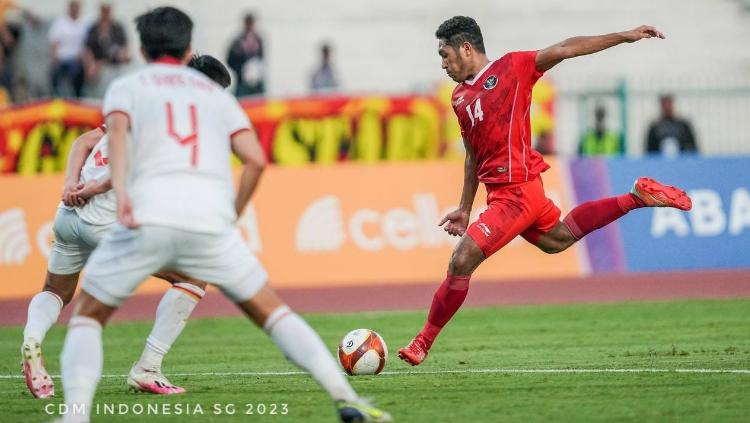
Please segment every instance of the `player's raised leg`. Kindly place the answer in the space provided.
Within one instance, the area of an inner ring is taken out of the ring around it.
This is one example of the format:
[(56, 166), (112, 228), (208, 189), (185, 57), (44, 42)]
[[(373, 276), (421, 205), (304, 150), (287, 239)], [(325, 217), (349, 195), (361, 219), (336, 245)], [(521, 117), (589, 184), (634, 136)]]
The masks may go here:
[(576, 207), (560, 222), (549, 231), (537, 231), (532, 229), (524, 233), (525, 238), (545, 252), (553, 254), (563, 251), (588, 234), (611, 223), (620, 218), (632, 210), (647, 207), (670, 207), (686, 211), (692, 208), (691, 198), (679, 188), (661, 183), (651, 178), (641, 177), (635, 181), (630, 193), (620, 195), (587, 202)]
[(24, 338), (21, 350), (23, 368), (27, 386), (34, 397), (39, 398), (46, 398), (54, 396), (54, 382), (47, 372), (43, 358), (41, 346), (47, 333), (51, 327), (58, 319), (63, 307), (69, 303), (72, 298), (78, 282), (79, 272), (68, 275), (58, 275), (48, 272), (45, 281), (44, 289), (33, 297), (28, 308), (26, 325), (24, 329)]
[(80, 272), (93, 249), (80, 239), (82, 234), (93, 239), (99, 236), (98, 228), (84, 225), (75, 211), (60, 207), (57, 212), (53, 226), (55, 237), (51, 247), (46, 276), (43, 290), (33, 297), (29, 305), (23, 343), (21, 348), (22, 362), (27, 386), (34, 397), (47, 398), (54, 395), (54, 383), (47, 373), (42, 354), (42, 344), (48, 331), (57, 320), (63, 308), (71, 301), (77, 286)]
[(147, 339), (141, 358), (131, 367), (127, 382), (133, 389), (158, 394), (175, 394), (184, 393), (185, 389), (171, 383), (161, 370), (162, 360), (181, 333), (194, 309), (205, 294), (205, 282), (194, 280), (169, 272), (159, 272), (157, 276), (172, 283), (172, 287), (163, 296), (157, 308), (153, 328)]
[(298, 315), (285, 304), (268, 285), (264, 285), (251, 299), (238, 303), (239, 308), (254, 322), (266, 332), (288, 359), (309, 373), (323, 388), (335, 402), (342, 422), (390, 422), (391, 418), (389, 414), (374, 407), (359, 397), (346, 379), (329, 350), (315, 331)]

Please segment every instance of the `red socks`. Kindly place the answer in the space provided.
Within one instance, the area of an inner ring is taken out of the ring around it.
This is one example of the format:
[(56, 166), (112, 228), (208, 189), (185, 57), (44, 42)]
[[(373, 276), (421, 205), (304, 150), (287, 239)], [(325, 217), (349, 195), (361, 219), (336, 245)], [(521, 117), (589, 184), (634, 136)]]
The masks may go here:
[(576, 239), (580, 239), (589, 233), (610, 223), (623, 216), (631, 210), (645, 206), (642, 200), (633, 194), (629, 193), (617, 197), (613, 197), (587, 202), (580, 205), (575, 208), (564, 218), (563, 222), (569, 229)]
[(449, 273), (437, 291), (435, 292), (430, 310), (428, 316), (427, 321), (419, 335), (425, 342), (425, 347), (429, 349), (437, 336), (442, 329), (458, 310), (466, 298), (468, 291), (470, 276), (456, 276)]

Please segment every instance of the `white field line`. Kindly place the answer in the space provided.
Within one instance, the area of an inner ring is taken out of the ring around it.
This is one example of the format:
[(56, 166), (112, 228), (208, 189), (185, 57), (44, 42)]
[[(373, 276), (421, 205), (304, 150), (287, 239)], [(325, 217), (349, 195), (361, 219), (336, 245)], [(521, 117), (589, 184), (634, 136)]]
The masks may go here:
[[(573, 374), (642, 374), (665, 373), (696, 374), (745, 374), (750, 375), (750, 369), (707, 369), (703, 368), (685, 369), (633, 368), (580, 369), (572, 368), (534, 369), (506, 368), (497, 368), (495, 369), (468, 369), (421, 371), (384, 371), (380, 375), (387, 375), (400, 376), (452, 374)], [(168, 376), (199, 377), (242, 376), (256, 377), (265, 376), (295, 376), (306, 375), (306, 372), (296, 371), (289, 371), (285, 372), (199, 372), (167, 373)], [(23, 375), (19, 374), (11, 375), (0, 375), (0, 379), (24, 379)], [(128, 374), (104, 374), (102, 378), (127, 378)], [(52, 375), (57, 379), (61, 375)]]

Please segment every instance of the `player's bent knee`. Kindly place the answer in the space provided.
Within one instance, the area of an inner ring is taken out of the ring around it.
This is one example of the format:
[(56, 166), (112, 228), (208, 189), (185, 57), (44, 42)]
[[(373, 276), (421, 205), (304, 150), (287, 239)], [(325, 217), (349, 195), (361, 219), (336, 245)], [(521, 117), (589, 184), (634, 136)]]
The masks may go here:
[(205, 291), (207, 284), (206, 282), (196, 279), (187, 276), (176, 272), (167, 270), (168, 271), (161, 271), (154, 274), (154, 276), (164, 280), (168, 282), (173, 285), (180, 283), (184, 283), (192, 285), (199, 288), (204, 291)]
[(548, 254), (556, 254), (566, 250), (577, 241), (564, 224), (559, 224), (548, 232), (539, 237), (534, 244), (542, 251)]
[(264, 327), (268, 319), (274, 311), (286, 305), (270, 286), (265, 285), (250, 299), (237, 303), (238, 307), (259, 327)]
[(74, 312), (74, 316), (82, 316), (91, 318), (97, 320), (103, 327), (107, 322), (116, 308), (103, 303), (91, 295), (84, 291), (82, 291), (76, 305)]
[(573, 242), (568, 242), (555, 240), (553, 241), (549, 241), (543, 244), (537, 245), (537, 247), (544, 252), (548, 254), (556, 254), (565, 251)]
[(478, 254), (469, 248), (463, 246), (467, 244), (461, 243), (454, 251), (451, 257), (449, 268), (450, 273), (456, 275), (470, 275), (482, 261), (484, 257), (480, 250)]
[(204, 291), (205, 291), (208, 284), (205, 282), (197, 280), (192, 280), (192, 279), (188, 281), (185, 281), (185, 283), (188, 283), (197, 287)]
[(556, 254), (564, 250), (560, 246), (554, 245), (545, 245), (539, 247), (541, 250), (547, 254)]
[(67, 305), (72, 299), (78, 283), (79, 277), (79, 273), (64, 275), (53, 274), (48, 272), (47, 276), (45, 280), (44, 290), (52, 293), (58, 296), (63, 301), (63, 305)]

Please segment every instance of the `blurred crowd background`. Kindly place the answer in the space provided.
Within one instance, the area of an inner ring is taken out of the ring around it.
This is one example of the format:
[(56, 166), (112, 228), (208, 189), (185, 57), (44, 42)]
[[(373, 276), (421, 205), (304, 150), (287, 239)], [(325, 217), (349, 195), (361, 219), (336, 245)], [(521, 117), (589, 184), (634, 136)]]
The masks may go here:
[[(534, 87), (531, 110), (532, 143), (553, 167), (544, 175), (545, 191), (565, 211), (583, 202), (627, 191), (637, 177), (647, 175), (688, 190), (695, 206), (689, 214), (665, 208), (630, 215), (562, 253), (548, 257), (526, 242), (512, 241), (500, 256), (482, 265), (477, 277), (492, 280), (563, 278), (598, 273), (750, 268), (750, 172), (750, 0), (517, 0), (431, 0), (359, 2), (336, 0), (109, 0), (0, 0), (0, 278), (24, 283), (8, 284), (0, 298), (27, 298), (37, 292), (49, 250), (54, 214), (71, 146), (79, 135), (101, 124), (101, 97), (112, 79), (143, 65), (133, 19), (151, 7), (169, 4), (185, 10), (194, 19), (193, 47), (196, 52), (216, 56), (232, 70), (234, 83), (229, 87), (249, 116), (271, 166), (253, 202), (238, 223), (249, 244), (274, 276), (275, 286), (298, 287), (435, 281), (435, 269), (442, 269), (456, 239), (446, 235), (435, 223), (459, 201), (464, 150), (458, 123), (450, 103), (454, 84), (441, 68), (434, 31), (446, 19), (458, 14), (475, 17), (482, 29), (488, 55), (492, 60), (510, 51), (541, 49), (572, 36), (611, 33), (649, 23), (666, 34), (666, 40), (647, 40), (564, 62), (547, 73)], [(474, 207), (474, 219), (483, 209), (481, 193)]]
[[(194, 49), (221, 58), (234, 73), (233, 91), (238, 97), (260, 100), (350, 95), (431, 95), (445, 99), (453, 85), (441, 71), (433, 31), (442, 20), (458, 13), (475, 17), (482, 28), (490, 58), (498, 57), (508, 51), (542, 48), (568, 37), (624, 30), (644, 23), (655, 25), (667, 34), (667, 40), (620, 47), (594, 56), (576, 59), (555, 69), (545, 78), (544, 95), (551, 98), (547, 117), (535, 119), (535, 146), (545, 153), (567, 156), (620, 156), (701, 154), (718, 155), (750, 153), (750, 7), (747, 0), (635, 0), (627, 2), (584, 0), (564, 4), (553, 0), (510, 2), (476, 1), (463, 4), (447, 0), (403, 2), (388, 0), (365, 4), (327, 0), (300, 3), (290, 1), (185, 0), (172, 2), (190, 12), (196, 23)], [(0, 0), (0, 103), (10, 107), (48, 98), (74, 98), (97, 102), (111, 80), (142, 63), (132, 18), (155, 4), (146, 0), (100, 2), (96, 0)]]

